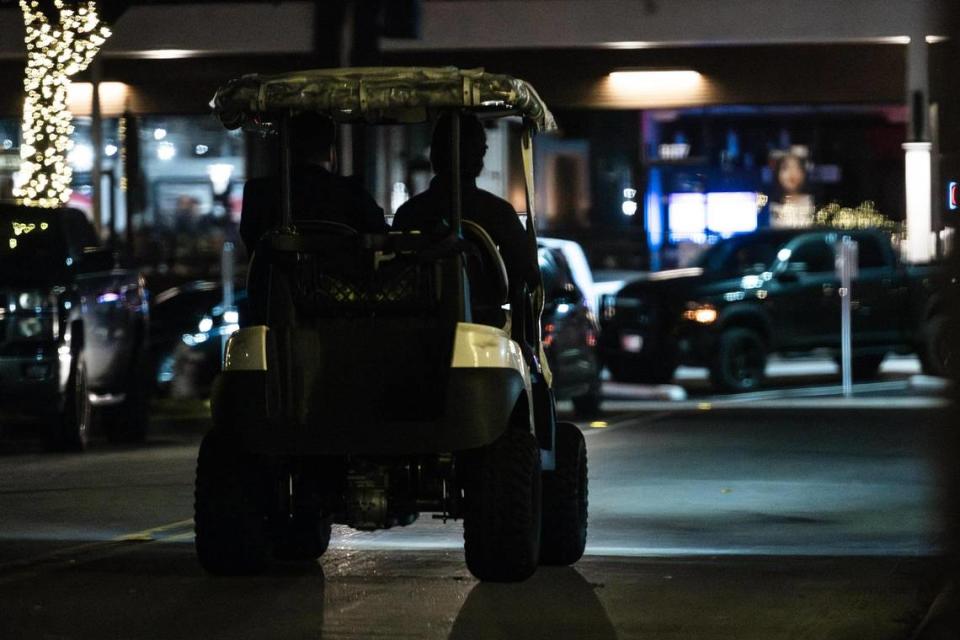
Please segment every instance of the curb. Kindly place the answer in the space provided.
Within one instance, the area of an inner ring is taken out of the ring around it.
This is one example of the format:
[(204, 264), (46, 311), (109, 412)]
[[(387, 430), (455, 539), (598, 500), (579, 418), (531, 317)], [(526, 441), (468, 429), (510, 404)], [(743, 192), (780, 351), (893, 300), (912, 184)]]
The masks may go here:
[(955, 581), (950, 580), (940, 592), (931, 605), (926, 615), (911, 640), (955, 640), (960, 637), (960, 589)]

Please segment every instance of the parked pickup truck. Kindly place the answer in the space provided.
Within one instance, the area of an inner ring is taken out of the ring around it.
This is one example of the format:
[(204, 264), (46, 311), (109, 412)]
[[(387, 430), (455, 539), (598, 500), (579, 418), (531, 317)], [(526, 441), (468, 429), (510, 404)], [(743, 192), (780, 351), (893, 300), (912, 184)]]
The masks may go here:
[(39, 418), (45, 423), (45, 435), (49, 448), (81, 450), (86, 446), (93, 415), (101, 417), (108, 437), (115, 440), (142, 440), (146, 427), (146, 394), (151, 379), (143, 356), (148, 323), (147, 302), (142, 280), (136, 272), (115, 268), (113, 253), (102, 248), (91, 224), (81, 211), (69, 208), (49, 210), (0, 203), (0, 414), (4, 421), (13, 416)]
[(839, 354), (841, 325), (839, 283), (835, 268), (836, 243), (844, 235), (850, 236), (859, 243), (859, 275), (852, 284), (853, 374), (860, 379), (875, 375), (886, 353), (918, 353), (926, 371), (944, 376), (951, 365), (953, 340), (948, 329), (947, 303), (956, 297), (957, 281), (937, 265), (904, 265), (898, 260), (887, 235), (870, 230), (792, 229), (763, 231), (722, 240), (710, 247), (692, 268), (658, 272), (628, 284), (616, 294), (603, 297), (601, 304), (601, 356), (615, 380), (642, 382), (668, 382), (679, 364), (709, 367), (712, 384), (723, 391), (748, 391), (762, 384), (767, 357), (773, 353), (792, 355), (823, 349)]

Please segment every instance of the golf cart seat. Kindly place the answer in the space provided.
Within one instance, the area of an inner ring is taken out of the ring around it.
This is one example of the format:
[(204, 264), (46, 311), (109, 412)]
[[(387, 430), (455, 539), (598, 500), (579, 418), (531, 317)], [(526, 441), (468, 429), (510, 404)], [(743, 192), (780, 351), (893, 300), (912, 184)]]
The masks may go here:
[[(426, 425), (441, 418), (445, 408), (456, 327), (455, 305), (444, 304), (445, 297), (456, 294), (462, 254), (471, 248), (452, 234), (440, 237), (417, 233), (362, 234), (335, 222), (298, 221), (293, 229), (277, 229), (263, 236), (250, 263), (250, 299), (268, 330), (267, 344), (270, 378), (267, 414), (277, 417), (277, 429), (289, 430), (288, 439), (295, 441), (302, 436), (304, 445), (320, 431), (333, 447), (339, 435), (350, 441), (367, 426), (408, 423)], [(505, 299), (505, 269), (488, 235), (485, 257), (494, 267), (494, 300), (498, 309)], [(398, 446), (380, 435), (385, 447)], [(416, 439), (408, 429), (411, 443)]]

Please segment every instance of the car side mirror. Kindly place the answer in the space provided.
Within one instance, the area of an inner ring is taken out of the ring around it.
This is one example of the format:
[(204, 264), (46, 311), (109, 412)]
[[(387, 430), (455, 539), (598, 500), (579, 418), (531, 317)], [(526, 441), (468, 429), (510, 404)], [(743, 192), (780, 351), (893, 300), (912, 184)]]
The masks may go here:
[(109, 271), (113, 269), (116, 263), (116, 258), (114, 254), (111, 250), (92, 247), (90, 248), (85, 248), (83, 252), (79, 257), (75, 265), (78, 272), (83, 273), (91, 273)]

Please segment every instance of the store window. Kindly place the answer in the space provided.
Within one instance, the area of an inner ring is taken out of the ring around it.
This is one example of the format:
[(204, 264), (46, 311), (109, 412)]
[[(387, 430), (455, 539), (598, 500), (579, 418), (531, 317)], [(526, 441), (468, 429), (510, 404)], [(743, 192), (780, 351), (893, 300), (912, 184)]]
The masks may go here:
[(147, 116), (138, 121), (139, 173), (135, 180), (139, 186), (142, 209), (139, 213), (137, 255), (161, 272), (172, 270), (186, 277), (205, 277), (218, 271), (224, 242), (232, 242), (237, 251), (238, 261), (242, 264), (242, 246), (238, 233), (246, 169), (244, 137), (241, 131), (227, 131), (211, 116)]

